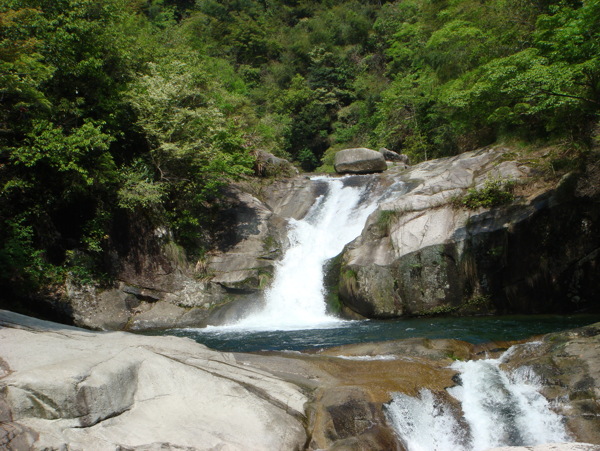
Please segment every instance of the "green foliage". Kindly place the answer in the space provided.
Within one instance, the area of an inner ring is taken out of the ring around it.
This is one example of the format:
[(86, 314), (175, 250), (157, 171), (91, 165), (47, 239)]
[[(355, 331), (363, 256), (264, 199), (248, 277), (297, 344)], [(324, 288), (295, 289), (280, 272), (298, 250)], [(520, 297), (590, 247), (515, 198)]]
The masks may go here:
[(377, 218), (376, 224), (381, 233), (385, 236), (389, 236), (392, 227), (397, 220), (401, 213), (397, 211), (393, 210), (381, 210)]
[(122, 208), (130, 211), (141, 210), (147, 210), (159, 207), (162, 203), (165, 193), (165, 184), (153, 179), (153, 171), (139, 159), (130, 167), (123, 169), (121, 173), (122, 181), (121, 188), (117, 191), (118, 201), (118, 205)]
[(417, 316), (427, 316), (425, 317), (434, 316), (443, 316), (450, 315), (457, 312), (458, 307), (447, 304), (443, 304), (423, 311), (417, 312)]
[(500, 206), (514, 201), (513, 189), (516, 183), (512, 180), (492, 179), (486, 180), (481, 188), (470, 188), (463, 197), (455, 200), (456, 205), (465, 207), (474, 210), (480, 208), (491, 208)]
[(26, 136), (23, 145), (7, 149), (10, 161), (17, 169), (21, 167), (50, 171), (68, 179), (73, 190), (79, 190), (86, 186), (108, 182), (113, 175), (115, 169), (111, 155), (107, 152), (113, 137), (101, 131), (103, 124), (97, 124), (90, 120), (85, 123), (80, 127), (73, 129), (69, 133), (65, 133), (63, 128), (55, 125), (48, 121), (41, 120), (32, 122), (32, 129)]
[(51, 275), (54, 271), (51, 265), (46, 263), (41, 250), (37, 249), (34, 243), (34, 232), (32, 226), (28, 225), (22, 216), (3, 223), (1, 228), (0, 267), (0, 280), (9, 281), (16, 291), (39, 288), (40, 285), (51, 281)]
[[(333, 171), (333, 154), (346, 147), (387, 147), (408, 154), (413, 161), (451, 155), (502, 139), (562, 140), (572, 147), (593, 145), (600, 99), (600, 4), (596, 1), (452, 0), (357, 1), (271, 0), (3, 0), (0, 9), (0, 286), (10, 288), (40, 285), (72, 273), (85, 280), (102, 271), (116, 216), (133, 215), (172, 229), (176, 240), (189, 255), (203, 251), (222, 185), (251, 172), (254, 152), (261, 149), (292, 160), (305, 170)], [(472, 195), (473, 206), (498, 201), (509, 189), (505, 186)], [(577, 167), (576, 157), (552, 162), (556, 171)]]

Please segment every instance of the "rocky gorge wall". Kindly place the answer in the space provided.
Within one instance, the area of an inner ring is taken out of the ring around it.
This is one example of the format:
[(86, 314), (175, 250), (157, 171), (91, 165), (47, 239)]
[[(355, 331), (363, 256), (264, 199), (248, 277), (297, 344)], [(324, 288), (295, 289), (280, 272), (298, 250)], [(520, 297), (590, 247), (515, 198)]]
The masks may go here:
[[(407, 193), (384, 202), (371, 217), (361, 236), (347, 246), (341, 257), (337, 290), (340, 301), (352, 311), (371, 318), (440, 314), (538, 313), (583, 311), (589, 309), (598, 310), (600, 263), (600, 206), (597, 195), (591, 193), (589, 175), (566, 174), (557, 184), (535, 187), (535, 171), (525, 163), (509, 159), (509, 148), (489, 148), (449, 158), (426, 162), (395, 174), (389, 170), (384, 176), (405, 183)], [(467, 208), (460, 202), (470, 190), (483, 190), (491, 181), (511, 181), (516, 195), (502, 205), (492, 208), (487, 207)]]
[(115, 284), (109, 288), (92, 285), (81, 285), (68, 280), (61, 298), (48, 300), (50, 308), (61, 321), (92, 329), (107, 330), (138, 330), (196, 326), (222, 322), (236, 317), (259, 301), (257, 295), (270, 283), (275, 263), (281, 257), (286, 245), (286, 227), (289, 218), (302, 218), (320, 193), (321, 186), (304, 177), (293, 177), (274, 181), (258, 188), (245, 186), (230, 186), (224, 193), (224, 200), (215, 220), (219, 228), (213, 249), (200, 258), (192, 261), (187, 257), (184, 249), (175, 244), (167, 229), (151, 229), (142, 223), (129, 221), (121, 225), (112, 254)]
[[(587, 171), (568, 174), (559, 181), (545, 181), (531, 158), (522, 158), (512, 149), (498, 146), (407, 167), (403, 162), (382, 173), (369, 175), (379, 196), (387, 188), (393, 188), (369, 219), (361, 235), (331, 262), (326, 281), (333, 308), (352, 317), (387, 318), (413, 315), (568, 312), (600, 309), (598, 288), (600, 240), (600, 170), (592, 166)], [(303, 218), (315, 199), (325, 191), (325, 184), (299, 175), (264, 182), (248, 182), (229, 187), (216, 221), (218, 238), (210, 251), (192, 262), (166, 230), (151, 228), (139, 222), (120, 227), (115, 239), (119, 244), (111, 255), (115, 271), (113, 287), (83, 286), (68, 282), (60, 299), (51, 301), (50, 309), (60, 313), (61, 320), (92, 329), (115, 330), (137, 330), (218, 324), (240, 316), (260, 302), (260, 295), (271, 282), (274, 268), (287, 246), (287, 220)], [(489, 182), (511, 182), (515, 197), (496, 207), (478, 206), (467, 208), (461, 201), (471, 191), (483, 190)]]

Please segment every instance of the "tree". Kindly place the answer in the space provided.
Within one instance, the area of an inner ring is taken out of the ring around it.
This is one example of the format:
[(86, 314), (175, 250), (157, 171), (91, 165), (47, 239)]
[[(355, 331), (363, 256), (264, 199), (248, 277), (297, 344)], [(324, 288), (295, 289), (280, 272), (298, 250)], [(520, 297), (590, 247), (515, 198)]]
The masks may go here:
[(132, 85), (127, 97), (137, 115), (137, 123), (144, 135), (150, 149), (149, 159), (156, 174), (156, 181), (147, 176), (131, 179), (121, 192), (121, 204), (137, 199), (134, 203), (142, 205), (161, 201), (165, 192), (165, 204), (178, 237), (192, 247), (205, 202), (215, 196), (221, 186), (231, 179), (250, 172), (253, 164), (253, 159), (246, 148), (242, 132), (215, 101), (215, 93), (225, 90), (202, 68), (207, 63), (191, 52), (178, 52), (177, 59), (171, 56), (150, 65), (148, 74), (140, 75)]

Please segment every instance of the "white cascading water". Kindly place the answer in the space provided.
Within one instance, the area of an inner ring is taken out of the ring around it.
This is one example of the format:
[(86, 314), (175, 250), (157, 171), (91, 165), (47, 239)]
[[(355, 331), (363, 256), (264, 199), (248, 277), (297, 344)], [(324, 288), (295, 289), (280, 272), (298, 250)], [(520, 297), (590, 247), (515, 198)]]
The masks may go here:
[(500, 369), (500, 365), (510, 350), (500, 358), (461, 362), (455, 362), (451, 367), (459, 371), (462, 383), (446, 391), (460, 402), (464, 416), (460, 421), (452, 408), (439, 400), (428, 390), (424, 389), (417, 398), (398, 393), (387, 407), (387, 416), (408, 451), (476, 451), (503, 446), (527, 446), (548, 443), (573, 441), (567, 433), (560, 416), (551, 410), (548, 402), (539, 392), (540, 385), (539, 380), (532, 370), (526, 367), (509, 374)]
[(290, 220), (290, 230), (288, 234), (290, 246), (276, 268), (272, 285), (265, 294), (265, 305), (262, 310), (223, 328), (251, 330), (286, 330), (311, 329), (331, 326), (341, 321), (327, 313), (324, 297), (323, 277), (323, 266), (327, 260), (338, 255), (346, 244), (356, 238), (361, 232), (369, 215), (376, 209), (377, 203), (373, 200), (365, 202), (366, 186), (345, 186), (343, 179), (336, 178), (316, 177), (312, 180), (321, 180), (327, 183), (328, 190), (326, 194), (318, 198), (304, 218), (300, 220)]

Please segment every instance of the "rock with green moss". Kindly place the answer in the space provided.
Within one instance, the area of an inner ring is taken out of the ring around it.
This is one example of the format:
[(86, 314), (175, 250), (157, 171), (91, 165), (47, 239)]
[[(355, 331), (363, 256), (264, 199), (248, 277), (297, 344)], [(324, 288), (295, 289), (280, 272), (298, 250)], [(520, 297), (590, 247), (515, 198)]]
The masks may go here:
[(340, 299), (347, 307), (367, 317), (386, 318), (394, 316), (509, 313), (533, 313), (575, 311), (584, 308), (598, 308), (597, 268), (600, 263), (600, 204), (591, 198), (578, 195), (572, 177), (564, 178), (557, 186), (516, 196), (512, 191), (514, 187), (527, 182), (531, 170), (517, 160), (505, 160), (506, 148), (496, 147), (463, 154), (454, 157), (424, 162), (403, 171), (390, 170), (381, 177), (406, 184), (405, 194), (388, 197), (370, 217), (360, 237), (347, 246), (342, 256), (340, 278)]

